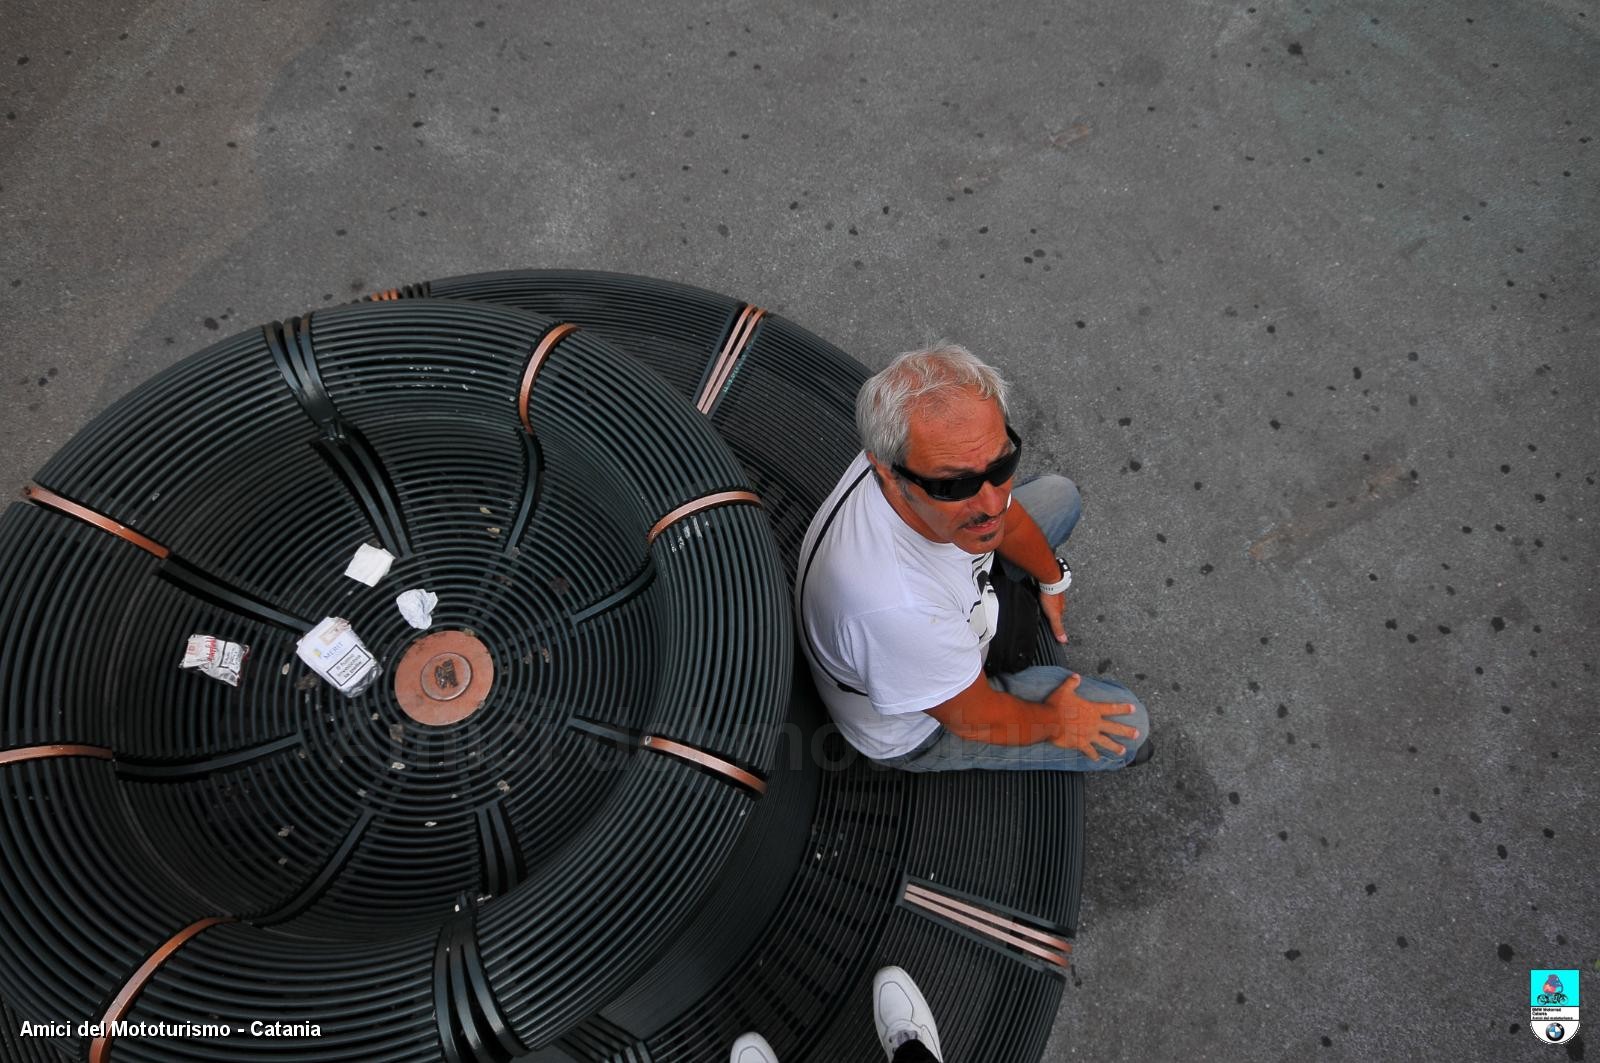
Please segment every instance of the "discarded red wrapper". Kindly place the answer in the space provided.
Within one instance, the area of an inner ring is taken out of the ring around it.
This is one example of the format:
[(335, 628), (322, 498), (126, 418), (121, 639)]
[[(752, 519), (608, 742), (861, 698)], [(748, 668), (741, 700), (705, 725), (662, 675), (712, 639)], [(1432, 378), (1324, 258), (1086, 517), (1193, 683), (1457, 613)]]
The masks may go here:
[(240, 643), (229, 642), (212, 635), (194, 634), (189, 637), (180, 668), (196, 670), (233, 686), (238, 685), (244, 663), (249, 656), (249, 647)]

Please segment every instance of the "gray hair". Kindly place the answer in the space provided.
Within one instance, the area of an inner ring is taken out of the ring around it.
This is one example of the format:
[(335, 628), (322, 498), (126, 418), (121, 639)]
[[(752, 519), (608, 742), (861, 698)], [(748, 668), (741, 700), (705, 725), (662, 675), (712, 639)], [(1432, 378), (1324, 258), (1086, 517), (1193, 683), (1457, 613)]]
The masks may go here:
[(984, 363), (964, 347), (942, 341), (927, 348), (905, 352), (895, 357), (889, 365), (866, 381), (856, 399), (855, 417), (863, 449), (889, 465), (903, 462), (908, 443), (910, 414), (913, 406), (942, 401), (958, 392), (976, 391), (980, 397), (996, 399), (1003, 415), (1007, 412), (1007, 384), (994, 368)]

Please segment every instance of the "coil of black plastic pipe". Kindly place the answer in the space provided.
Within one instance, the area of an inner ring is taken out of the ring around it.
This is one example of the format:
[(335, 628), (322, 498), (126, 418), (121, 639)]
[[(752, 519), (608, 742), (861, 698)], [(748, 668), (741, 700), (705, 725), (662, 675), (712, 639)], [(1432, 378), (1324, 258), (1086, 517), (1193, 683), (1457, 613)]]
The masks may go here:
[[(794, 674), (785, 588), (806, 523), (856, 449), (850, 409), (865, 370), (841, 351), (774, 313), (689, 286), (606, 273), (525, 270), (406, 285), (359, 304), (253, 330), (198, 354), (98, 418), (38, 475), (44, 494), (0, 514), (0, 677), (5, 689), (0, 829), (6, 909), (0, 935), (0, 999), (15, 1015), (101, 1017), (130, 991), (129, 1021), (232, 1022), (234, 1035), (27, 1040), (41, 1058), (506, 1060), (717, 1059), (743, 1029), (762, 1029), (785, 1059), (875, 1059), (862, 1022), (867, 981), (882, 962), (906, 965), (939, 1008), (947, 1053), (997, 1063), (1039, 1057), (1059, 998), (1081, 882), (1082, 788), (1077, 775), (912, 777), (868, 768), (830, 731), (803, 669)], [(411, 585), (440, 594), (433, 627), (481, 640), (494, 658), (494, 692), (477, 713), (448, 727), (422, 726), (395, 708), (394, 675), (347, 702), (292, 659), (298, 631), (328, 613), (348, 616), (389, 668), (415, 639), (390, 602)], [(173, 667), (184, 636), (212, 629), (253, 647), (238, 691)], [(339, 575), (357, 543), (386, 546), (399, 560), (375, 592)], [(238, 1033), (252, 1019), (290, 1024), (276, 1039)]]
[[(524, 311), (456, 302), (406, 302), (333, 309), (227, 340), (155, 379), (98, 419), (41, 471), (28, 499), (2, 517), (5, 687), (5, 908), (0, 991), (21, 1014), (99, 1019), (131, 985), (127, 1021), (317, 1024), (315, 1037), (124, 1039), (103, 1047), (59, 1039), (72, 1055), (209, 1059), (289, 1052), (302, 1059), (418, 1059), (520, 1052), (549, 1040), (599, 1007), (678, 930), (712, 882), (761, 788), (788, 696), (791, 644), (786, 584), (756, 495), (716, 434), (659, 381), (596, 337)], [(396, 593), (417, 586), (439, 596), (431, 627), (486, 651), (494, 673), (480, 708), (447, 727), (417, 721), (398, 706), (405, 649), (419, 638), (394, 605)], [(346, 699), (295, 658), (295, 640), (324, 616), (347, 617), (387, 671), (366, 693)], [(190, 633), (215, 634), (252, 648), (238, 689), (175, 666)], [(342, 575), (356, 548), (371, 540), (397, 555), (387, 579), (372, 589)], [(165, 948), (171, 950), (144, 982), (137, 971)]]

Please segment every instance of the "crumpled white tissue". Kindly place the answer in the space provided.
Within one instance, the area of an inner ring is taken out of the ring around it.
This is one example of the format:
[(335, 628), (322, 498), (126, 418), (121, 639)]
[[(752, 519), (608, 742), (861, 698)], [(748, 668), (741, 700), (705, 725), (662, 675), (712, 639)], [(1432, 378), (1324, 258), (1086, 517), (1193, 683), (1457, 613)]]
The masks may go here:
[(438, 600), (435, 594), (420, 588), (405, 590), (396, 599), (396, 604), (404, 617), (411, 626), (417, 629), (427, 629), (432, 623), (432, 611), (437, 605)]

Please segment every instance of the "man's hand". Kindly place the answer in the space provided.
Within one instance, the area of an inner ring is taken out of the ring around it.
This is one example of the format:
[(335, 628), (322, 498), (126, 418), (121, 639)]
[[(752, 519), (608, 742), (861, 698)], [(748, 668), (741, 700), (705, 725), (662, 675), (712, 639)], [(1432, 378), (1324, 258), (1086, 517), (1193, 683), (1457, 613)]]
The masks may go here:
[(1041, 611), (1048, 623), (1057, 642), (1063, 644), (1069, 642), (1064, 627), (1065, 593), (1052, 595), (1041, 592), (1039, 598)]
[(1125, 747), (1113, 740), (1113, 736), (1138, 739), (1139, 734), (1136, 728), (1112, 721), (1108, 717), (1133, 714), (1132, 704), (1090, 701), (1079, 696), (1076, 692), (1082, 677), (1074, 673), (1046, 699), (1045, 704), (1059, 711), (1059, 732), (1051, 739), (1057, 746), (1079, 750), (1096, 762), (1101, 758), (1097, 745), (1119, 756), (1126, 752)]

